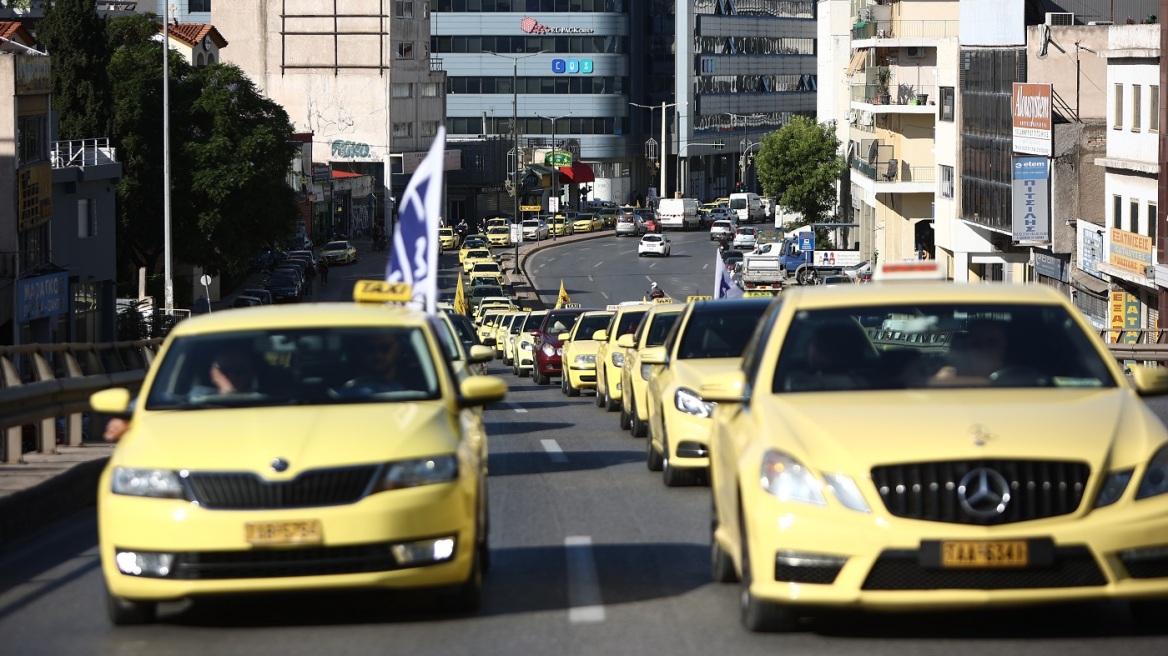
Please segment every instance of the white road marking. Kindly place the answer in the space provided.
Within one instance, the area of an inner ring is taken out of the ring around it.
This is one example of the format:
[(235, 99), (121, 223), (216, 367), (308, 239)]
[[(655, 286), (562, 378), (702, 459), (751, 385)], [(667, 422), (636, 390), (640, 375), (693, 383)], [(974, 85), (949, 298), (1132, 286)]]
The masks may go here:
[(652, 278), (649, 276), (647, 275), (645, 276), (648, 281), (652, 282)]
[(600, 589), (590, 536), (566, 536), (565, 542), (568, 582), (569, 622), (573, 624), (604, 622), (605, 612), (600, 593)]
[(598, 261), (594, 266), (594, 268), (597, 268), (603, 265), (603, 261)]
[(600, 292), (601, 294), (606, 300), (610, 298), (605, 292)]
[(527, 413), (528, 411), (517, 403), (515, 402), (508, 402), (508, 405), (512, 407), (513, 410), (517, 413)]
[(553, 462), (563, 463), (568, 461), (568, 459), (554, 439), (542, 439), (541, 444)]
[(703, 270), (709, 268), (709, 262), (702, 266)]
[(588, 275), (588, 278), (590, 282), (594, 282), (594, 279), (592, 275)]
[(657, 266), (657, 262), (654, 262), (650, 264), (650, 268), (653, 268)]

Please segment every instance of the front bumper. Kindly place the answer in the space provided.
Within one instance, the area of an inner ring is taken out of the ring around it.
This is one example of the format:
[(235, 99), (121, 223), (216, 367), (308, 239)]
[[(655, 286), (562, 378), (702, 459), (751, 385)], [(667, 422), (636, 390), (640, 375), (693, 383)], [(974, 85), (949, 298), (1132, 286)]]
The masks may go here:
[(567, 375), (573, 387), (580, 389), (596, 389), (596, 366), (571, 366), (567, 368)]
[(706, 469), (710, 466), (709, 451), (709, 438), (712, 425), (710, 418), (703, 418), (679, 411), (674, 404), (672, 390), (669, 396), (662, 400), (662, 419), (668, 443), (669, 466), (679, 468)]

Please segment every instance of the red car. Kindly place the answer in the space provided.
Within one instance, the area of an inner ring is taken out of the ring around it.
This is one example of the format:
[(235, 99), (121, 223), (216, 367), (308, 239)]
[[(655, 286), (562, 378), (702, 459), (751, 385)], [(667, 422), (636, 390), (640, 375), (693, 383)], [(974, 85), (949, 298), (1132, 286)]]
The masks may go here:
[(572, 329), (581, 314), (593, 309), (570, 308), (568, 309), (554, 309), (548, 312), (537, 330), (532, 331), (535, 360), (532, 369), (532, 377), (537, 385), (550, 384), (553, 377), (560, 377), (562, 373), (562, 341)]

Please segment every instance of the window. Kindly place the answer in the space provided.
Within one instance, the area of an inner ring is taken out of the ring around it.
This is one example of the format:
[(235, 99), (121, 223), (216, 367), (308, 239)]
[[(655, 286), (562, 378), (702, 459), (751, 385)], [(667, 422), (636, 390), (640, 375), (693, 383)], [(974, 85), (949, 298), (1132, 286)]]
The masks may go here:
[(940, 120), (951, 122), (955, 120), (955, 98), (954, 87), (940, 87), (940, 94), (941, 105), (940, 114)]
[(1147, 209), (1147, 234), (1152, 240), (1153, 249), (1156, 249), (1156, 242), (1158, 226), (1157, 204), (1149, 202)]
[(78, 239), (85, 239), (97, 237), (96, 208), (93, 199), (78, 199), (77, 204), (78, 234)]
[(1113, 129), (1122, 129), (1123, 123), (1123, 84), (1114, 84), (1114, 120)]
[(421, 83), (421, 97), (437, 97), (439, 94), (439, 84), (435, 83)]
[(396, 59), (414, 59), (414, 44), (411, 42), (399, 42), (396, 46)]
[(1122, 229), (1122, 197), (1117, 195), (1113, 196), (1113, 227), (1117, 229)]
[(1133, 199), (1130, 203), (1130, 214), (1129, 218), (1130, 232), (1139, 233), (1139, 218), (1140, 214), (1139, 209), (1139, 203), (1138, 199)]
[(1158, 132), (1159, 124), (1159, 85), (1149, 85), (1149, 132)]
[(421, 137), (432, 137), (437, 134), (439, 122), (437, 121), (421, 121)]
[(940, 193), (943, 198), (954, 198), (954, 171), (953, 167), (945, 165), (941, 165), (941, 184)]
[(402, 123), (393, 123), (393, 137), (411, 137), (413, 133), (412, 128), (412, 123), (406, 122)]
[(211, 4), (212, 4), (211, 0), (189, 0), (188, 5), (188, 12), (212, 12)]
[(38, 116), (22, 116), (18, 118), (18, 166), (44, 160), (48, 158), (48, 145), (46, 123), (46, 118), (43, 114)]
[(413, 98), (413, 85), (410, 83), (393, 83), (391, 86), (391, 93), (393, 98)]
[(395, 0), (394, 7), (395, 12), (394, 15), (397, 18), (414, 18), (414, 2), (411, 0)]
[(1141, 85), (1133, 85), (1132, 94), (1132, 114), (1131, 131), (1136, 132), (1141, 130), (1142, 123), (1141, 118)]

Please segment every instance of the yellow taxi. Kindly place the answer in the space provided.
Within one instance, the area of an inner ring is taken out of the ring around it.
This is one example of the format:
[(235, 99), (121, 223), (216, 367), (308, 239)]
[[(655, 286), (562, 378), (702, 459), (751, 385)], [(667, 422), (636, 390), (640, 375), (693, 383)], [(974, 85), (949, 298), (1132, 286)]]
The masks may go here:
[(615, 311), (607, 329), (593, 338), (598, 340), (596, 360), (597, 368), (596, 405), (610, 412), (619, 410), (621, 402), (621, 373), (626, 349), (617, 345), (618, 339), (624, 335), (632, 336), (650, 307), (647, 303), (630, 302), (608, 307)]
[(671, 341), (664, 346), (644, 348), (639, 355), (642, 365), (665, 365), (649, 377), (646, 398), (648, 423), (646, 453), (646, 463), (649, 471), (662, 471), (664, 484), (670, 487), (693, 484), (702, 480), (709, 464), (709, 437), (711, 404), (700, 396), (699, 389), (704, 376), (739, 367), (743, 348), (772, 299), (736, 298), (687, 303), (676, 323)]
[(507, 306), (495, 309), (487, 309), (482, 314), (477, 329), (477, 335), (480, 342), (486, 344), (488, 338), (493, 339), (498, 322), (502, 315), (511, 310)]
[(450, 313), (443, 311), (436, 314), (439, 325), (438, 336), (443, 345), (448, 360), (452, 365), (456, 378), (460, 382), (468, 376), (486, 373), (486, 363), (494, 359), (494, 355), (488, 347), (476, 344), (468, 348), (461, 340)]
[(573, 232), (578, 233), (583, 232), (588, 233), (603, 229), (604, 225), (603, 219), (598, 214), (582, 214), (577, 215), (572, 225)]
[(458, 258), (459, 256), (459, 264), (463, 265), (469, 252), (479, 250), (488, 249), (488, 243), (485, 235), (468, 235), (464, 241), (460, 244)]
[(508, 246), (512, 244), (510, 227), (506, 225), (502, 226), (493, 226), (489, 228), (487, 232), (488, 244), (491, 246)]
[(495, 329), (492, 334), (491, 337), (494, 342), (493, 347), (495, 350), (495, 359), (501, 359), (505, 356), (506, 338), (509, 333), (511, 324), (518, 312), (516, 309), (509, 309), (501, 314), (495, 324)]
[(452, 228), (448, 227), (440, 227), (438, 233), (440, 249), (444, 251), (449, 250), (456, 250), (459, 246), (460, 242), (458, 233)]
[(557, 215), (547, 219), (547, 223), (551, 232), (555, 236), (566, 236), (574, 233), (572, 220), (565, 216)]
[(501, 286), (506, 285), (505, 276), (501, 266), (498, 262), (493, 259), (489, 261), (475, 261), (468, 272), (468, 276), (472, 279), (477, 277), (486, 276), (495, 282), (493, 284)]
[(505, 227), (509, 229), (511, 222), (508, 217), (493, 217), (486, 220), (485, 224), (488, 235), (490, 234), (490, 228)]
[(810, 607), (927, 612), (1090, 600), (1127, 601), (1135, 623), (1163, 628), (1168, 590), (1168, 431), (1140, 396), (1168, 394), (1168, 372), (1132, 365), (1130, 380), (1081, 313), (1064, 296), (1044, 285), (967, 285), (905, 281), (831, 288), (790, 287), (763, 318), (764, 328), (743, 358), (744, 368), (705, 379), (702, 398), (717, 404), (712, 417), (713, 571), (719, 581), (741, 580), (741, 619), (750, 630), (790, 630)]
[(520, 333), (530, 311), (530, 308), (522, 308), (514, 313), (514, 317), (512, 321), (508, 326), (507, 334), (502, 335), (503, 343), (503, 354), (502, 358), (504, 366), (514, 366), (516, 347)]
[(647, 433), (648, 414), (646, 397), (648, 381), (652, 372), (662, 366), (643, 363), (640, 356), (643, 349), (663, 346), (669, 333), (685, 306), (679, 303), (653, 303), (632, 338), (623, 335), (617, 345), (628, 344), (621, 372), (621, 394), (620, 428), (630, 430), (633, 437), (644, 437)]
[(477, 263), (493, 263), (497, 262), (489, 249), (485, 248), (469, 249), (462, 259), (462, 264), (464, 273), (469, 273)]
[(491, 311), (501, 312), (504, 311), (512, 311), (518, 309), (514, 302), (509, 298), (501, 296), (495, 296), (493, 297), (485, 297), (479, 305), (475, 308), (475, 312), (472, 319), (476, 325), (481, 325), (483, 321), (483, 317), (486, 312)]
[[(110, 620), (117, 625), (154, 621), (159, 602), (209, 595), (369, 588), (446, 589), (454, 608), (477, 608), (487, 558), (486, 432), (475, 409), (504, 398), (506, 382), (490, 376), (470, 376), (460, 381), (451, 371), (432, 316), (382, 303), (269, 305), (241, 312), (210, 313), (181, 322), (169, 334), (147, 374), (133, 406), (129, 389), (108, 389), (90, 397), (94, 412), (130, 418), (129, 429), (117, 444), (101, 476), (97, 500), (100, 558)], [(366, 299), (404, 298), (390, 282), (362, 281), (357, 288)]]
[(538, 330), (548, 311), (540, 310), (528, 313), (517, 337), (515, 348), (515, 356), (513, 360), (513, 374), (520, 377), (529, 375), (534, 366), (535, 358), (535, 338), (533, 333)]
[(596, 332), (606, 330), (614, 313), (610, 310), (586, 312), (580, 316), (563, 344), (562, 363), (563, 370), (561, 391), (568, 396), (577, 397), (583, 389), (596, 389), (596, 355), (599, 344), (594, 338)]

